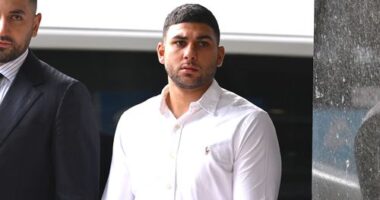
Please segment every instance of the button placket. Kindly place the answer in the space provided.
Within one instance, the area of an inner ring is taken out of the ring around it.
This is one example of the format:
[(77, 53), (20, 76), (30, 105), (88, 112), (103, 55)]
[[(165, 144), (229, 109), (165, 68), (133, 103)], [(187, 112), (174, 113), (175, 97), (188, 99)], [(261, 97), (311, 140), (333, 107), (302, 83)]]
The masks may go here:
[(170, 164), (169, 174), (166, 186), (165, 186), (167, 191), (173, 192), (174, 196), (176, 192), (177, 172), (177, 156), (179, 149), (181, 137), (182, 126), (177, 120), (172, 126), (172, 132), (170, 138), (170, 145), (168, 149), (168, 161)]

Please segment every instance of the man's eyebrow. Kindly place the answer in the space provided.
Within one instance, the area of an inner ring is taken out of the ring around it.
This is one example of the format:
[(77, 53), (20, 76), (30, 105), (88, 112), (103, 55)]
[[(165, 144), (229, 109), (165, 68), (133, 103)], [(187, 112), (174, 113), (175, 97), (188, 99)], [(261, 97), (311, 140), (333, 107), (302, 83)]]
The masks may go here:
[[(213, 40), (213, 38), (211, 36), (207, 35), (200, 35), (202, 36), (198, 36), (197, 39), (198, 40)], [(188, 38), (189, 37), (178, 35), (177, 35), (173, 37), (173, 39), (182, 40), (187, 40)]]
[(173, 39), (184, 40), (188, 39), (187, 38), (187, 37), (179, 35), (177, 35), (173, 37)]
[(9, 13), (16, 14), (25, 14), (25, 11), (21, 9), (15, 9), (17, 10), (13, 10)]
[(209, 40), (213, 40), (213, 38), (209, 35), (202, 35), (196, 38), (199, 40), (201, 40), (205, 39)]

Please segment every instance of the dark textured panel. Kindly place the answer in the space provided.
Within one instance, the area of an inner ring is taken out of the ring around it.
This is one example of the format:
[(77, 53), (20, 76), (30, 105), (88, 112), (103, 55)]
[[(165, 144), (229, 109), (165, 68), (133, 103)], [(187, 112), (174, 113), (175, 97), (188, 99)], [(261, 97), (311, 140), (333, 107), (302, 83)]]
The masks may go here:
[[(360, 160), (359, 156), (365, 156), (368, 162), (361, 160), (360, 165), (373, 163), (375, 161), (379, 162), (379, 156), (369, 156), (364, 152), (371, 152), (376, 151), (370, 146), (380, 146), (380, 144), (372, 145), (363, 143), (362, 141), (377, 141), (375, 134), (364, 133), (367, 138), (360, 137), (359, 142), (355, 141), (367, 111), (380, 100), (380, 1), (376, 0), (315, 0), (315, 33), (314, 48), (313, 121), (313, 199), (362, 199), (360, 185), (371, 178), (379, 176), (379, 166), (369, 166), (374, 173), (361, 173), (360, 184), (358, 180), (356, 163)], [(378, 186), (377, 191), (368, 192), (368, 188), (362, 187), (364, 199), (379, 199), (378, 193), (380, 186)], [(353, 153), (356, 146), (357, 154)], [(361, 130), (369, 130), (362, 127)], [(378, 184), (380, 179), (376, 179)]]

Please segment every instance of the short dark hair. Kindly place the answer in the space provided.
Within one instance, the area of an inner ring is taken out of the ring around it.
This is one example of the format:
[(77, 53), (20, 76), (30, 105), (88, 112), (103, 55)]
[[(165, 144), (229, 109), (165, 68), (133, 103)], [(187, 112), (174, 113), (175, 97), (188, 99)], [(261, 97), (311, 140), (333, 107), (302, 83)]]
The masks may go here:
[(35, 13), (37, 9), (37, 0), (29, 0), (31, 4), (33, 7), (32, 8)]
[(199, 4), (185, 4), (175, 8), (171, 13), (170, 12), (166, 18), (163, 29), (163, 38), (165, 38), (168, 28), (172, 25), (188, 22), (201, 23), (203, 23), (207, 25), (212, 28), (215, 33), (218, 45), (220, 41), (220, 32), (217, 20), (210, 10)]

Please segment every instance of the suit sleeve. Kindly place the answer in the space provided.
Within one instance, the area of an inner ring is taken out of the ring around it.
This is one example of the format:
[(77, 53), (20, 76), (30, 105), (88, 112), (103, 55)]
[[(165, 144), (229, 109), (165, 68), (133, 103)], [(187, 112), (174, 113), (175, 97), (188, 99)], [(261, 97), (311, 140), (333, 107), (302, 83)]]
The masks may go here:
[(233, 174), (233, 200), (249, 200), (254, 199), (277, 200), (281, 177), (281, 159), (276, 132), (273, 124), (267, 113), (261, 111), (259, 114), (251, 115), (244, 121), (244, 127), (240, 138), (235, 145), (237, 154), (235, 158)]
[(99, 183), (100, 157), (100, 141), (96, 118), (89, 93), (85, 86), (79, 82), (73, 82), (66, 90), (62, 98), (56, 115), (55, 132), (53, 139), (53, 153), (55, 181), (55, 200), (89, 200), (98, 199)]

